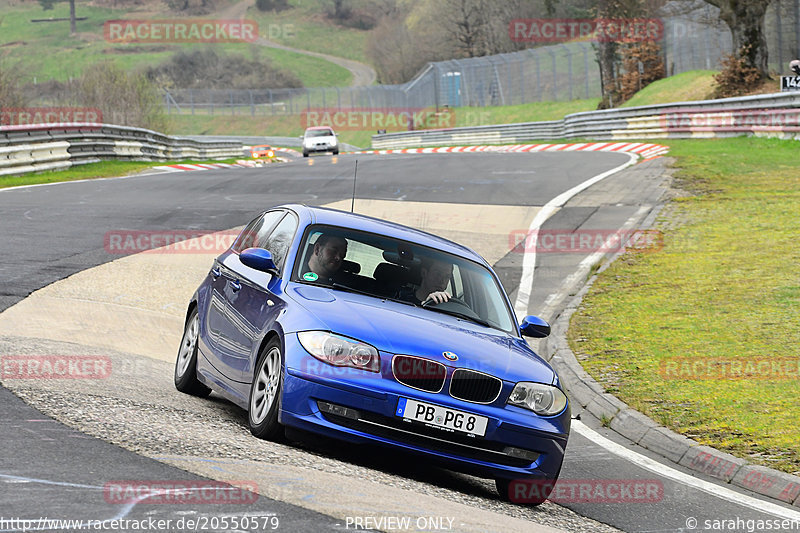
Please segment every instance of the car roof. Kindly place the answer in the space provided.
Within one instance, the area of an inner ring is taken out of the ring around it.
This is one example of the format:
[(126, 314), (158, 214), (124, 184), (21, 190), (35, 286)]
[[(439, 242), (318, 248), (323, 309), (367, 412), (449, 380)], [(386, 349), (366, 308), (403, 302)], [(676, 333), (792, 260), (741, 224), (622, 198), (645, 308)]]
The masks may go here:
[(335, 209), (322, 207), (315, 207), (297, 204), (281, 205), (280, 208), (290, 209), (304, 219), (301, 225), (320, 224), (350, 228), (376, 234), (409, 241), (424, 246), (467, 258), (483, 265), (489, 266), (487, 262), (478, 254), (468, 247), (429, 233), (396, 223), (364, 215), (351, 213)]
[(314, 126), (306, 128), (306, 131), (315, 130), (328, 130), (333, 131), (333, 128), (329, 126)]

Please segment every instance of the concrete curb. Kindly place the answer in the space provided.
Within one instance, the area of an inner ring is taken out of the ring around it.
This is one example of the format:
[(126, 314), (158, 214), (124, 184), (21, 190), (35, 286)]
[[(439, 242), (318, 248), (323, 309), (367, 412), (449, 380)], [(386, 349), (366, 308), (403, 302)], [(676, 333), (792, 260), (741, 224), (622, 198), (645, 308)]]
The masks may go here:
[[(598, 270), (566, 305), (552, 325), (552, 333), (545, 345), (545, 355), (558, 373), (571, 401), (593, 415), (614, 431), (628, 440), (660, 455), (679, 465), (779, 501), (800, 508), (800, 476), (792, 475), (762, 466), (750, 464), (745, 460), (704, 445), (662, 426), (610, 394), (585, 371), (571, 349), (566, 337), (571, 316), (578, 308), (598, 277), (620, 254), (616, 254)], [(644, 229), (651, 227), (661, 207), (653, 210), (642, 224)]]

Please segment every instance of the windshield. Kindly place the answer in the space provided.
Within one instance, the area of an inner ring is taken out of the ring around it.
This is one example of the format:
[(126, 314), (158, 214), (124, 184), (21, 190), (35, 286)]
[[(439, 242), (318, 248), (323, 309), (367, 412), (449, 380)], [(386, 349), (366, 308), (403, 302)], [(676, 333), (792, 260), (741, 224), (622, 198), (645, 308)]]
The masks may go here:
[(309, 130), (305, 132), (305, 137), (308, 138), (334, 136), (333, 131), (329, 130)]
[[(512, 334), (517, 334), (513, 317), (501, 288), (494, 276), (486, 267), (464, 258), (406, 241), (345, 228), (317, 225), (308, 229), (300, 249), (293, 273), (293, 281), (330, 287), (334, 290), (354, 292), (422, 307), (436, 313), (443, 313)], [(449, 301), (441, 303), (425, 301), (430, 292), (445, 292)]]

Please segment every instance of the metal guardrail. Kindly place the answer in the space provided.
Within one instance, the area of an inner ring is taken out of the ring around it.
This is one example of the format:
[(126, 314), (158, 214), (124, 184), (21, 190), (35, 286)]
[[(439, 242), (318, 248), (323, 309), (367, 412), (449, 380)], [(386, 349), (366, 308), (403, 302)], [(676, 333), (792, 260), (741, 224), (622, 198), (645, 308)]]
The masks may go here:
[(666, 138), (691, 138), (735, 136), (745, 134), (768, 135), (800, 139), (800, 93), (778, 93), (772, 94), (714, 100), (675, 103), (587, 112), (571, 114), (560, 121), (538, 122), (391, 133), (372, 136), (372, 148), (377, 149), (393, 149), (423, 146), (441, 146), (463, 144), (516, 144), (534, 141), (583, 138), (597, 140), (620, 140)]
[(241, 156), (244, 150), (240, 141), (200, 140), (183, 137), (174, 137), (144, 129), (104, 124), (67, 123), (63, 124), (44, 124), (0, 127), (0, 176), (47, 170), (62, 169), (75, 165), (97, 162), (103, 159), (150, 161), (164, 161), (186, 159), (220, 159)]

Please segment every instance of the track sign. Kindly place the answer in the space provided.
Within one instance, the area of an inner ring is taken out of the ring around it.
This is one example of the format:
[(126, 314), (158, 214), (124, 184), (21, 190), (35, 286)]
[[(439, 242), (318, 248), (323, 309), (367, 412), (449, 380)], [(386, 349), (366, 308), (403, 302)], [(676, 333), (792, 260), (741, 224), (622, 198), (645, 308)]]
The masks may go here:
[(781, 76), (781, 91), (800, 91), (800, 76)]

